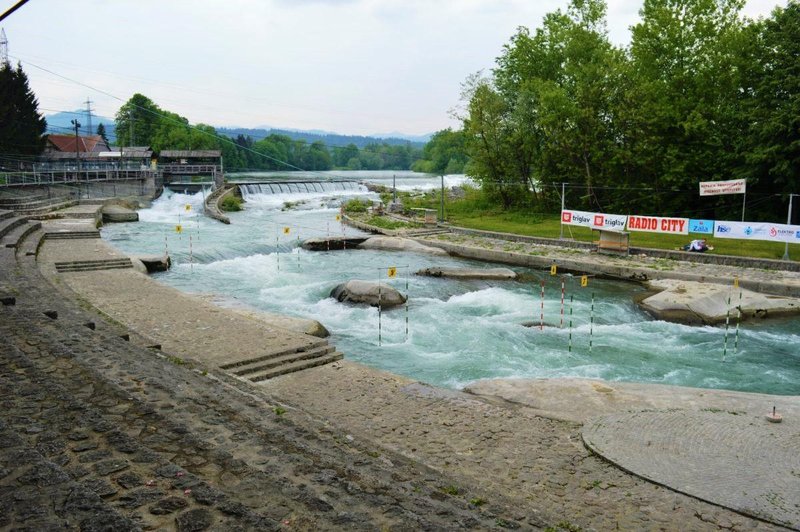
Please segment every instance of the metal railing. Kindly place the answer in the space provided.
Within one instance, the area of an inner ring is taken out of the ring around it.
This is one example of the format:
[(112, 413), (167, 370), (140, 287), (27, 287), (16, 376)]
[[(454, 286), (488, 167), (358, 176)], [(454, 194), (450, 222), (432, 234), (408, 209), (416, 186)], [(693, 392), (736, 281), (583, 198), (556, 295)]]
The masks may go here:
[(41, 185), (83, 183), (132, 179), (159, 178), (158, 172), (150, 169), (145, 170), (139, 169), (128, 169), (82, 170), (78, 172), (66, 169), (58, 171), (7, 172), (0, 172), (0, 186)]

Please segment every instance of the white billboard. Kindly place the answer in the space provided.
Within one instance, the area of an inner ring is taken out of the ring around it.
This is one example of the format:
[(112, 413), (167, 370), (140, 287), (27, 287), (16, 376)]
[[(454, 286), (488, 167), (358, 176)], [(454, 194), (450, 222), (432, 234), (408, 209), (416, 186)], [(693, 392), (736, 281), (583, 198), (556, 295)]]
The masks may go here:
[(726, 195), (729, 194), (746, 194), (746, 179), (740, 179), (738, 180), (718, 181), (700, 182), (699, 185), (700, 196)]
[(769, 223), (761, 223), (717, 221), (715, 225), (714, 237), (722, 238), (773, 241), (777, 242), (800, 243), (800, 226), (792, 225)]
[(588, 227), (594, 229), (599, 229), (623, 231), (628, 217), (624, 215), (620, 215), (571, 210), (562, 210), (561, 223), (569, 225), (574, 225)]

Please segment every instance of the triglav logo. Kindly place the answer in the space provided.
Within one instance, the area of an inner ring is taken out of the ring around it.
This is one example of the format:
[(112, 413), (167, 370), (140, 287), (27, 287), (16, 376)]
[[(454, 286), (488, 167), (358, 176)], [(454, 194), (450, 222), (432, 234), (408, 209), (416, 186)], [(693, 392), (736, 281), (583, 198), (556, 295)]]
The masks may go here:
[(570, 212), (563, 212), (562, 215), (562, 220), (564, 223), (568, 223), (571, 222), (572, 218), (572, 213)]

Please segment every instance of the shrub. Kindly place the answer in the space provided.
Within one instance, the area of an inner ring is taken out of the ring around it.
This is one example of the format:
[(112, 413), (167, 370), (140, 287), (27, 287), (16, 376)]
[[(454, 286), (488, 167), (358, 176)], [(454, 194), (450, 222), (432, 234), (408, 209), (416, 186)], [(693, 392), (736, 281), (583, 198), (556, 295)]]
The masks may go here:
[(242, 210), (242, 200), (234, 195), (227, 195), (220, 203), (220, 210), (227, 212), (234, 212)]

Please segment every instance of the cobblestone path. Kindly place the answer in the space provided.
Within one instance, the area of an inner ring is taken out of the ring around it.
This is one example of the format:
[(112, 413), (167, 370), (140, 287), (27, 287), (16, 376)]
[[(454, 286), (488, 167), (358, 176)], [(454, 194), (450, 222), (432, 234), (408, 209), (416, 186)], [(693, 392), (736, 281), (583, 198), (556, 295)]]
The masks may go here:
[(218, 373), (191, 366), (179, 359), (125, 341), (116, 325), (105, 324), (58, 296), (31, 268), (11, 262), (5, 253), (0, 256), (3, 292), (13, 293), (17, 303), (0, 307), (0, 529), (166, 530), (381, 529), (429, 530), (496, 527), (498, 522), (511, 522), (510, 510), (499, 502), (490, 508), (478, 507), (441, 490), (455, 481), (412, 460), (377, 452), (298, 410), (283, 407), (245, 384)]

